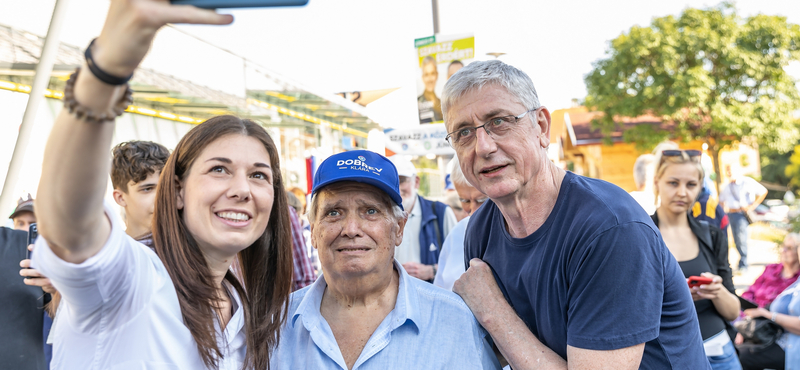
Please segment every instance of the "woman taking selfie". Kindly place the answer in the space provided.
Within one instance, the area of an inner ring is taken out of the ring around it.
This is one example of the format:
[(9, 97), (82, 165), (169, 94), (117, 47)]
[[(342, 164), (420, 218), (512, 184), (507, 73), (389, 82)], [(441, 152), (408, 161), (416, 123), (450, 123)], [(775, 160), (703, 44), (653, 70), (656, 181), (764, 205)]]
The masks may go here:
[[(113, 0), (101, 36), (92, 43), (86, 61), (65, 87), (65, 107), (57, 118), (47, 144), (37, 202), (40, 235), (32, 263), (64, 295), (56, 328), (53, 369), (268, 369), (270, 353), (277, 343), (280, 325), (285, 319), (292, 274), (291, 243), (286, 198), (275, 145), (264, 129), (253, 122), (230, 116), (215, 117), (192, 129), (178, 144), (161, 173), (156, 196), (153, 229), (155, 252), (125, 235), (122, 224), (103, 200), (109, 172), (109, 154), (115, 119), (131, 101), (127, 81), (146, 53), (158, 28), (170, 22), (221, 24), (231, 23), (232, 17), (190, 7), (171, 6), (168, 1), (142, 0)], [(230, 273), (231, 262), (238, 257), (243, 280)]]
[(728, 261), (728, 245), (726, 235), (719, 229), (706, 223), (695, 220), (689, 213), (701, 189), (704, 172), (700, 162), (700, 152), (695, 150), (662, 149), (657, 147), (656, 158), (655, 194), (660, 203), (655, 213), (651, 217), (661, 233), (666, 246), (677, 260), (686, 277), (699, 276), (710, 278), (712, 283), (690, 288), (692, 297), (694, 301), (706, 353), (713, 369), (741, 369), (732, 341), (726, 330), (729, 322), (739, 316), (740, 304), (734, 293), (731, 270)]

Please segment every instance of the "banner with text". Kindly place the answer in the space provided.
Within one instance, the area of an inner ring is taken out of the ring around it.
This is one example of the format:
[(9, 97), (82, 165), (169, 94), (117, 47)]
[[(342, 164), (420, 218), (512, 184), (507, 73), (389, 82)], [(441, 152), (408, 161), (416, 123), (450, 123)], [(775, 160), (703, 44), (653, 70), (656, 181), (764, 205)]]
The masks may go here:
[(455, 153), (454, 151), (445, 140), (447, 133), (443, 123), (422, 125), (411, 128), (401, 129), (388, 129), (384, 131), (385, 137), (385, 145), (387, 153), (390, 151), (395, 154), (416, 155), (423, 155), (432, 154), (441, 155), (446, 154), (451, 155)]
[(419, 120), (421, 124), (443, 122), (440, 100), (441, 93), (446, 82), (454, 73), (474, 59), (474, 36), (470, 34), (463, 35), (436, 35), (414, 40), (417, 53), (418, 73), (417, 88)]

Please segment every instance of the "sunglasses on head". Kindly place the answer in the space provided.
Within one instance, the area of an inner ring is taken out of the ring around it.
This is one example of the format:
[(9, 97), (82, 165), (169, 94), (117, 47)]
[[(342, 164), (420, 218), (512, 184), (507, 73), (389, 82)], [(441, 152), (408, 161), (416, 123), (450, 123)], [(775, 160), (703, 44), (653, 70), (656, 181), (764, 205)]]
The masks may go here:
[(687, 156), (692, 157), (697, 157), (701, 156), (701, 152), (698, 150), (663, 150), (662, 152), (662, 156), (667, 157), (675, 157), (682, 156), (682, 153), (686, 153)]

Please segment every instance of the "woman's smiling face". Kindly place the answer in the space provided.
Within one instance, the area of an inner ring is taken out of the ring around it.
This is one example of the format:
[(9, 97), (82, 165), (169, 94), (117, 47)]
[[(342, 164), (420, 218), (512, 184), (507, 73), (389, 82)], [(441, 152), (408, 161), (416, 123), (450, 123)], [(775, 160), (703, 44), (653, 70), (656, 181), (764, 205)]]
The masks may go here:
[(265, 232), (274, 200), (273, 173), (269, 155), (263, 144), (255, 138), (237, 134), (230, 134), (213, 141), (196, 158), (184, 179), (179, 181), (179, 191), (178, 208), (183, 210), (182, 217), (187, 228), (206, 258), (225, 260), (251, 245)]

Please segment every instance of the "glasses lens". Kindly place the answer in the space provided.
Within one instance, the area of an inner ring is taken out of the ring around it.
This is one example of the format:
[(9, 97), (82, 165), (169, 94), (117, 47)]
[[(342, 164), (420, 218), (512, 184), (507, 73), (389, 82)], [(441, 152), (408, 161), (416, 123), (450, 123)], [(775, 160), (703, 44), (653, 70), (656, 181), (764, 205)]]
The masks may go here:
[(698, 150), (663, 150), (662, 152), (662, 156), (669, 157), (673, 157), (682, 156), (683, 153), (686, 153), (687, 156), (692, 157), (697, 157), (701, 156), (701, 152)]

